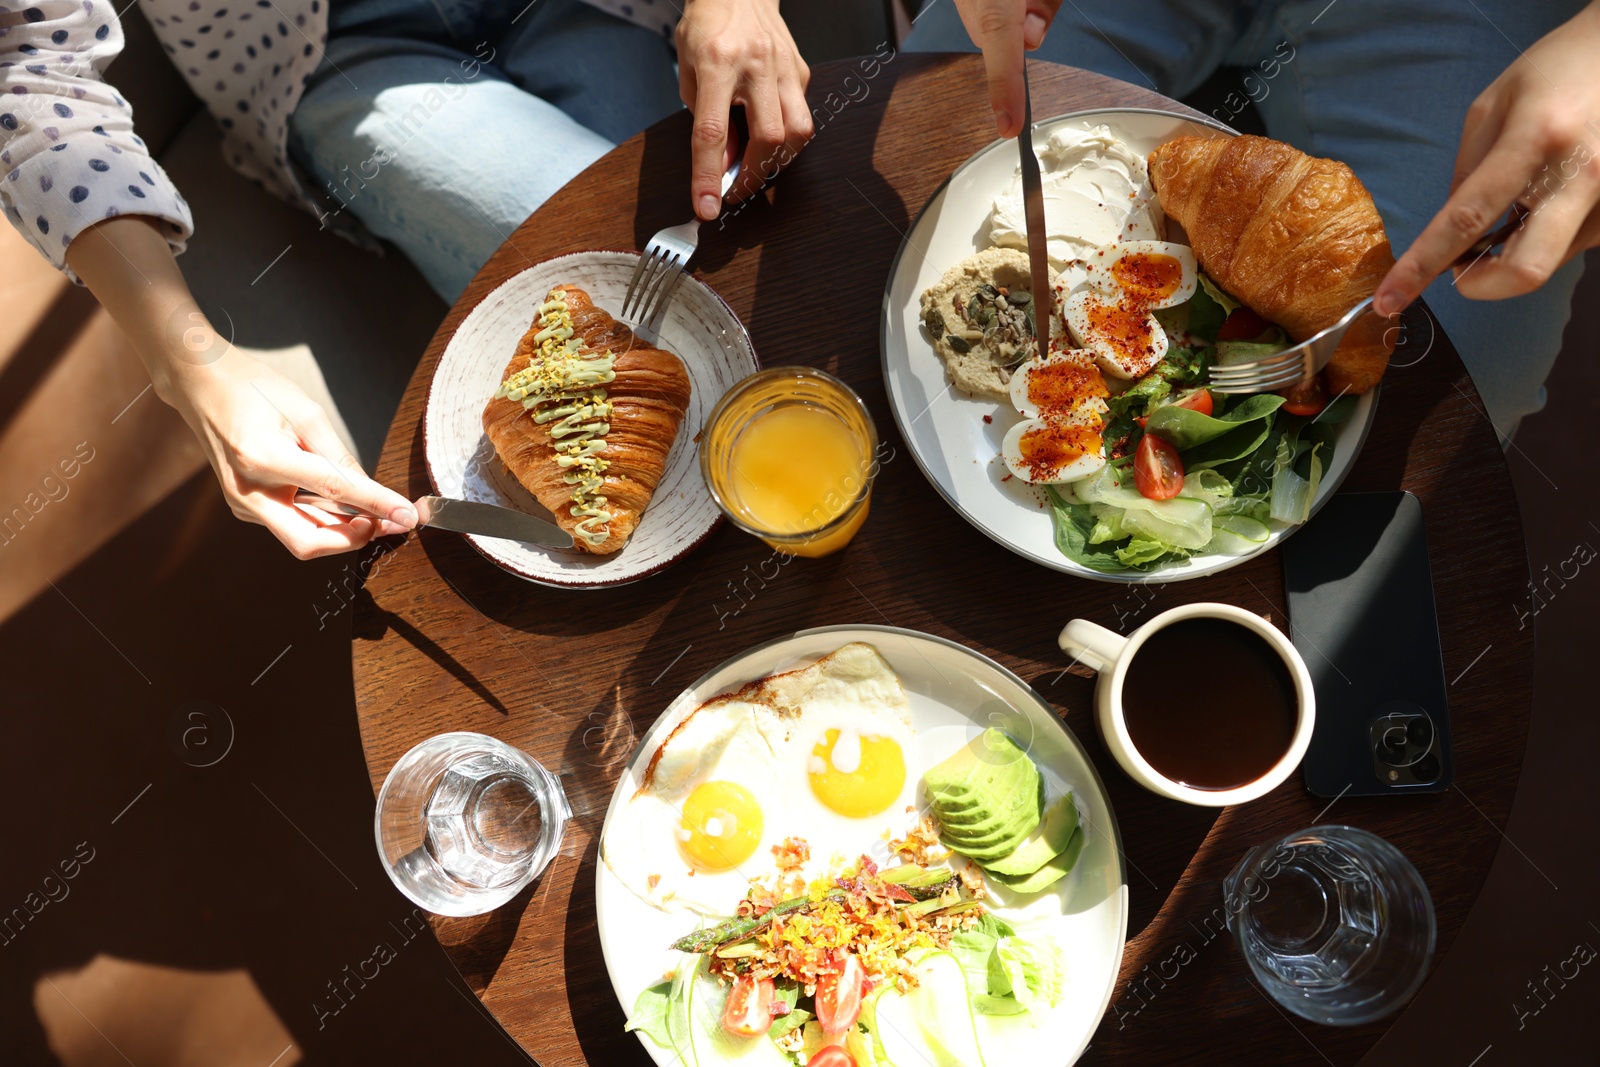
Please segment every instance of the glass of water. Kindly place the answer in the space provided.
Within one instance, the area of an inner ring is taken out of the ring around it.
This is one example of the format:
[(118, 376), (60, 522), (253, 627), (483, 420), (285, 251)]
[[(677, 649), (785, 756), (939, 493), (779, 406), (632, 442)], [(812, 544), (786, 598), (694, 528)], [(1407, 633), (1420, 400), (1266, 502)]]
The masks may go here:
[(451, 732), (428, 739), (407, 752), (390, 771), (379, 794), (374, 827), (380, 856), (394, 884), (417, 905), (444, 916), (483, 915), (502, 905), (542, 872), (559, 848), (571, 810), (558, 779), (527, 754), (492, 737), (474, 732)]
[(1257, 982), (1279, 1004), (1305, 1018), (1322, 1024), (1353, 1025), (1376, 1020), (1400, 1008), (1423, 983), (1435, 945), (1435, 913), (1427, 888), (1414, 866), (1388, 842), (1369, 832), (1349, 826), (1324, 825), (1251, 849), (1223, 883), (1228, 925)]

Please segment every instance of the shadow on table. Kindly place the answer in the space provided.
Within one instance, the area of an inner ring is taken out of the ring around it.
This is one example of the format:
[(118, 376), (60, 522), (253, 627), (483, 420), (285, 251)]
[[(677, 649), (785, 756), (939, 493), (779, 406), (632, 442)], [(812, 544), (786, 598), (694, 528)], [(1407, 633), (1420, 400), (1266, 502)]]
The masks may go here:
[(356, 592), (354, 618), (361, 621), (354, 637), (363, 640), (375, 641), (391, 630), (421, 651), (487, 704), (503, 715), (510, 715), (509, 709), (458, 661), (434, 641), (402, 618), (379, 607), (364, 584)]

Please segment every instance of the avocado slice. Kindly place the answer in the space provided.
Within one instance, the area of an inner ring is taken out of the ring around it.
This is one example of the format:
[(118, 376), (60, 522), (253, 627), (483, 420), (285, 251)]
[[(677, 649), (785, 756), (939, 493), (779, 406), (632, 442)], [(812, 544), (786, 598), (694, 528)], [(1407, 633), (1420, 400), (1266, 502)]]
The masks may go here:
[(998, 795), (1003, 796), (1022, 783), (1032, 785), (1038, 775), (1037, 769), (1024, 751), (1002, 731), (990, 727), (944, 761), (925, 772), (924, 783), (929, 796), (937, 802), (943, 800), (953, 805), (969, 805)]
[(1035, 833), (1016, 848), (1012, 853), (989, 862), (979, 861), (989, 872), (1016, 878), (1033, 874), (1066, 849), (1078, 827), (1079, 814), (1070, 792), (1055, 801), (1048, 809)]
[(990, 846), (1008, 838), (1018, 842), (1037, 826), (1042, 812), (1031, 789), (1025, 792), (1019, 789), (1008, 796), (995, 798), (982, 820), (970, 823), (945, 823), (937, 803), (933, 806), (935, 814), (939, 816), (943, 835), (961, 843), (974, 846)]
[(1081, 827), (1074, 829), (1068, 847), (1030, 875), (1015, 877), (992, 873), (991, 877), (999, 884), (1018, 894), (1029, 895), (1043, 891), (1070, 872), (1082, 850), (1084, 839)]

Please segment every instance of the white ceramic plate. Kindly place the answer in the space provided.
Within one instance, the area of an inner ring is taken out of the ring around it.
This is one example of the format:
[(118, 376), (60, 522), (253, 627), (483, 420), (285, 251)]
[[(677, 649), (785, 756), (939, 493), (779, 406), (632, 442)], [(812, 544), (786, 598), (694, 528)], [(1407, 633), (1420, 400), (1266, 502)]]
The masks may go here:
[[(467, 534), (474, 548), (514, 575), (543, 584), (573, 587), (611, 586), (638, 580), (677, 561), (710, 534), (722, 517), (700, 475), (695, 442), (709, 411), (728, 388), (759, 368), (752, 344), (737, 316), (713, 290), (692, 276), (685, 276), (663, 316), (659, 334), (643, 337), (682, 359), (691, 380), (691, 399), (651, 502), (628, 544), (617, 554), (601, 556)], [(426, 460), (431, 482), (440, 495), (486, 502), (542, 515), (548, 514), (500, 463), (482, 427), (482, 410), (500, 384), (507, 364), (549, 289), (562, 283), (580, 286), (604, 310), (617, 315), (638, 258), (633, 252), (592, 251), (562, 255), (525, 270), (498, 287), (470, 312), (452, 337), (433, 375), (424, 422)]]
[[(1110, 1001), (1122, 958), (1127, 922), (1127, 896), (1119, 832), (1102, 784), (1083, 748), (1050, 706), (1021, 679), (985, 656), (942, 638), (899, 628), (867, 625), (815, 628), (753, 648), (717, 667), (677, 697), (644, 736), (617, 786), (606, 814), (605, 829), (639, 785), (639, 776), (658, 743), (700, 702), (773, 673), (804, 666), (855, 640), (875, 645), (899, 676), (910, 700), (913, 727), (919, 736), (941, 729), (950, 735), (950, 752), (988, 726), (1003, 728), (1025, 747), (1044, 773), (1052, 795), (1072, 790), (1087, 840), (1071, 874), (1018, 910), (996, 900), (1001, 915), (1062, 916), (1054, 930), (1067, 960), (1065, 994), (1055, 1011), (1005, 1019), (1003, 1025), (1026, 1019), (1032, 1026), (999, 1033), (979, 1029), (987, 1059), (992, 1064), (1026, 1063), (1044, 1067), (1062, 1067), (1075, 1061), (1088, 1043)], [(630, 1012), (638, 994), (676, 964), (678, 955), (665, 947), (697, 925), (693, 913), (660, 911), (633, 894), (602, 861), (597, 864), (596, 891), (598, 926), (605, 963), (624, 1012)], [(677, 1058), (640, 1033), (640, 1040), (658, 1065), (672, 1067)], [(996, 1025), (990, 1017), (979, 1016), (980, 1029)]]
[[(1248, 555), (1205, 554), (1147, 572), (1104, 573), (1076, 564), (1054, 546), (1052, 521), (1043, 490), (1011, 477), (999, 454), (1002, 439), (1019, 416), (1009, 404), (969, 397), (948, 385), (942, 363), (924, 334), (920, 321), (920, 296), (954, 264), (988, 246), (988, 217), (994, 198), (1006, 188), (1019, 166), (1016, 142), (1002, 139), (988, 146), (959, 167), (929, 201), (905, 237), (890, 274), (885, 294), (881, 340), (884, 375), (895, 420), (916, 462), (945, 499), (973, 525), (1010, 550), (1050, 568), (1100, 581), (1133, 583), (1177, 581), (1217, 573), (1276, 545), (1297, 527), (1276, 523), (1265, 543)], [(1043, 145), (1057, 128), (1107, 125), (1142, 156), (1178, 135), (1234, 136), (1226, 127), (1171, 113), (1144, 109), (1100, 109), (1059, 116), (1036, 123), (1035, 143)], [(1334, 493), (1351, 468), (1376, 414), (1377, 390), (1361, 395), (1353, 415), (1340, 427), (1334, 452), (1312, 505), (1314, 512)]]

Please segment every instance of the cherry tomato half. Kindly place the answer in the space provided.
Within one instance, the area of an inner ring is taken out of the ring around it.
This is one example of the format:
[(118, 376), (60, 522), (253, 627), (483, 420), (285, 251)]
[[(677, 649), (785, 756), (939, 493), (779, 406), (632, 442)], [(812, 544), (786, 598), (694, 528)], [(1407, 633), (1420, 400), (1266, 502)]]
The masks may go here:
[(1217, 341), (1234, 340), (1253, 340), (1271, 328), (1272, 324), (1248, 308), (1241, 306), (1230, 313), (1218, 331)]
[(1135, 484), (1140, 494), (1148, 499), (1165, 500), (1177, 496), (1183, 488), (1185, 472), (1178, 451), (1168, 442), (1152, 433), (1147, 433), (1140, 440), (1134, 461)]
[(1327, 396), (1322, 384), (1320, 376), (1314, 376), (1309, 380), (1279, 393), (1287, 399), (1281, 409), (1286, 413), (1298, 416), (1311, 416), (1320, 413), (1327, 405)]
[(842, 969), (836, 974), (828, 974), (821, 977), (818, 982), (815, 997), (816, 1016), (825, 1034), (840, 1034), (854, 1025), (860, 1013), (866, 974), (863, 966), (855, 955), (846, 955)]
[(1200, 415), (1211, 416), (1214, 410), (1213, 398), (1208, 389), (1200, 388), (1174, 402), (1172, 406), (1182, 407), (1197, 411)]
[(857, 1067), (856, 1059), (845, 1049), (837, 1045), (821, 1047), (807, 1062), (806, 1067)]
[(747, 976), (735, 977), (722, 1017), (721, 1024), (726, 1033), (741, 1037), (752, 1037), (766, 1033), (772, 1022), (771, 1006), (775, 995), (775, 982), (769, 978), (757, 980)]

